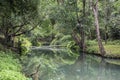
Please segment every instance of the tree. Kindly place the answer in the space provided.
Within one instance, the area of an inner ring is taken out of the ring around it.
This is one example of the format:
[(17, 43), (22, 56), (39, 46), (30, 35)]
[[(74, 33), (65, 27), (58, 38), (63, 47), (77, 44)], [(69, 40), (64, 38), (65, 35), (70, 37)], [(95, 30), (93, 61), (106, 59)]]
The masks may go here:
[(110, 24), (109, 22), (110, 26), (110, 38), (113, 40), (119, 40), (120, 38), (120, 14), (119, 16), (120, 12), (120, 0), (113, 0), (115, 1), (110, 1), (111, 5), (110, 10), (112, 9), (111, 14), (110, 18), (111, 16), (110, 20)]
[[(86, 51), (85, 50), (85, 16), (86, 18), (85, 12), (86, 0), (82, 0), (82, 4), (83, 4), (82, 8), (82, 12), (79, 12), (78, 9), (79, 9), (78, 6), (78, 0), (75, 0), (76, 16), (77, 24), (77, 25), (73, 30), (73, 34), (72, 35), (75, 41), (79, 46), (82, 52)], [(77, 30), (78, 34), (80, 34), (80, 37), (78, 36), (75, 30), (75, 28), (79, 30)], [(79, 13), (82, 13), (82, 15), (79, 15)]]
[(92, 2), (92, 6), (95, 20), (95, 25), (96, 29), (97, 37), (99, 48), (101, 55), (105, 55), (106, 53), (104, 49), (104, 47), (102, 43), (100, 34), (99, 27), (98, 14), (98, 0), (97, 0), (94, 5), (93, 0)]
[(83, 18), (82, 23), (84, 26), (82, 27), (81, 34), (81, 42), (82, 49), (83, 53), (85, 50), (85, 20), (86, 14), (85, 10), (86, 6), (86, 0), (82, 0), (83, 6), (83, 17), (82, 15)]
[(0, 13), (0, 35), (3, 35), (4, 37), (4, 43), (7, 45), (9, 45), (9, 43), (11, 47), (13, 45), (11, 44), (14, 40), (14, 37), (19, 36), (22, 34), (26, 34), (25, 33), (30, 31), (34, 29), (40, 22), (38, 12), (38, 6), (37, 8), (38, 2), (40, 0), (3, 0), (5, 1), (1, 1), (0, 4), (1, 4), (0, 7), (1, 12)]
[(108, 24), (110, 20), (111, 11), (110, 10), (110, 1), (109, 0), (105, 0), (105, 43), (107, 43), (108, 33)]

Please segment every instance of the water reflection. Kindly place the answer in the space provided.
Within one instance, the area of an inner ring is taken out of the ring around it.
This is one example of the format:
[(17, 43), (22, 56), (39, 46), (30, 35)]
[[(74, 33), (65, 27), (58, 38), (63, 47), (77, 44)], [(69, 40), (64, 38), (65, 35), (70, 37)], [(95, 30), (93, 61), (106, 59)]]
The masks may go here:
[(119, 74), (120, 76), (119, 70), (120, 72), (120, 66), (116, 65), (108, 64), (110, 63), (105, 62), (105, 61), (102, 57), (100, 61), (95, 61), (90, 58), (91, 56), (89, 57), (88, 55), (85, 59), (85, 57), (79, 57), (79, 60), (81, 61), (76, 60), (78, 61), (74, 63), (76, 64), (68, 65), (70, 66), (66, 65), (67, 66), (66, 69), (64, 65), (63, 70), (68, 73), (65, 73), (65, 75), (64, 79), (60, 79), (63, 80), (118, 80), (120, 79)]
[[(114, 65), (107, 62), (106, 61), (105, 59), (99, 57), (87, 55), (82, 55), (78, 57), (73, 57), (69, 55), (70, 53), (70, 52), (66, 50), (58, 51), (44, 50), (37, 50), (33, 51), (31, 55), (24, 59), (24, 65), (25, 67), (24, 71), (26, 74), (30, 74), (30, 73), (34, 72), (36, 65), (41, 64), (41, 66), (39, 70), (39, 80), (119, 80), (120, 78), (120, 66), (118, 65)], [(30, 67), (31, 66), (33, 67)]]

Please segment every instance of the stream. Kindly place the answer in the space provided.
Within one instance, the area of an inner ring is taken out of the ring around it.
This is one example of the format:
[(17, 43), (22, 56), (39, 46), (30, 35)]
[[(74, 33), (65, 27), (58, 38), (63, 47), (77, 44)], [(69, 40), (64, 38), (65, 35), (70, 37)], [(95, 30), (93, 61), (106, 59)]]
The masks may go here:
[(40, 66), (40, 67), (38, 71), (39, 73), (39, 80), (120, 80), (120, 65), (117, 63), (120, 63), (120, 60), (104, 59), (103, 58), (94, 56), (88, 55), (87, 54), (79, 56), (80, 53), (77, 53), (73, 51), (69, 50), (65, 48), (50, 48), (46, 47), (48, 48), (40, 48), (32, 49), (32, 50), (25, 58), (24, 56), (22, 60), (23, 64), (23, 71), (29, 78), (30, 76), (30, 80), (32, 80), (31, 76), (30, 75), (35, 72), (36, 69), (39, 64)]

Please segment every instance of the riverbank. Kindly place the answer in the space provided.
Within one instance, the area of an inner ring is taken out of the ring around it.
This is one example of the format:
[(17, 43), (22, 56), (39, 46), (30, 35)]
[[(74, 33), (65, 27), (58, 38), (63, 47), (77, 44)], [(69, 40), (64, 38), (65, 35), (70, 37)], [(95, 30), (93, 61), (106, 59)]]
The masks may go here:
[(11, 52), (13, 51), (9, 51), (5, 50), (7, 51), (5, 52), (1, 50), (0, 51), (0, 80), (27, 80), (27, 79), (23, 73), (21, 72), (22, 70), (22, 65), (21, 65), (19, 60), (16, 56), (15, 53)]
[[(105, 47), (106, 54), (103, 56), (100, 54), (99, 48), (97, 44), (97, 42), (91, 42), (87, 48), (87, 52), (88, 54), (92, 54), (103, 57), (107, 58), (109, 58), (120, 59), (120, 45), (119, 41), (115, 42), (114, 40), (111, 44), (111, 42), (107, 42), (109, 43), (107, 44), (102, 43), (104, 44), (104, 49)], [(92, 43), (94, 44), (91, 44)]]

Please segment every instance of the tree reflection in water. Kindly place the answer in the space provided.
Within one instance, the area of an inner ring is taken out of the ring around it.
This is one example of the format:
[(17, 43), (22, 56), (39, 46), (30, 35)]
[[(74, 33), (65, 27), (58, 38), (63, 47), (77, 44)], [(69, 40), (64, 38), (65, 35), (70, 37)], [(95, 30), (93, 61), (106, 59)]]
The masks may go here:
[(119, 74), (120, 76), (120, 66), (118, 65), (114, 65), (107, 62), (106, 61), (105, 59), (99, 57), (87, 55), (80, 55), (79, 57), (71, 56), (70, 52), (66, 50), (50, 51), (52, 50), (35, 50), (37, 51), (32, 51), (32, 54), (22, 60), (24, 60), (23, 66), (24, 65), (25, 68), (23, 70), (27, 75), (33, 72), (36, 66), (36, 65), (41, 64), (41, 66), (39, 70), (40, 75), (39, 76), (40, 79), (38, 80), (118, 80), (120, 79)]

